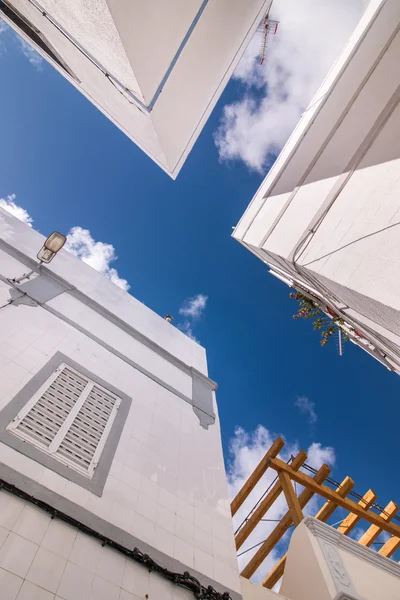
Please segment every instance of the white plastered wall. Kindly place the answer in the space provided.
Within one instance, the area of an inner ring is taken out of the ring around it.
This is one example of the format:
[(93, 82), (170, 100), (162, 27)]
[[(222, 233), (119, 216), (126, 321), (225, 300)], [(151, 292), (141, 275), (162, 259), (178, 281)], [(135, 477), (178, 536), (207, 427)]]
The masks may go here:
[[(162, 350), (156, 351), (134, 339), (92, 308), (65, 292), (50, 302), (60, 315), (69, 317), (69, 323), (51, 313), (42, 306), (11, 305), (0, 310), (0, 409), (7, 405), (56, 352), (60, 352), (132, 398), (132, 405), (120, 439), (102, 496), (98, 496), (4, 444), (0, 444), (0, 462), (88, 511), (176, 560), (228, 589), (239, 591), (239, 581), (218, 420), (206, 429), (202, 427), (192, 405), (177, 394), (191, 396), (190, 376), (178, 366), (182, 360), (206, 374), (206, 362), (204, 350), (142, 304), (66, 252), (62, 252), (49, 267), (52, 271), (134, 327)], [(15, 245), (26, 257), (33, 257), (43, 242), (43, 236), (0, 210), (0, 274), (4, 277), (15, 277), (27, 271), (27, 265), (9, 250)], [(5, 550), (0, 550), (0, 568), (13, 575), (24, 578), (29, 569), (19, 571), (12, 567), (14, 550), (7, 545)], [(2, 280), (0, 284), (0, 306), (10, 298), (10, 285)], [(107, 343), (110, 349), (95, 341), (74, 326), (74, 321)], [(22, 525), (13, 533), (29, 539), (30, 520), (26, 527)], [(153, 379), (131, 365), (124, 357), (138, 363), (158, 379)], [(14, 499), (2, 508), (3, 517), (13, 511)], [(32, 561), (39, 550), (40, 542), (30, 540), (35, 546)], [(9, 533), (3, 532), (0, 545), (8, 539)], [(4, 503), (5, 493), (0, 491), (0, 502)], [(15, 526), (7, 527), (0, 518), (0, 524), (10, 531)]]

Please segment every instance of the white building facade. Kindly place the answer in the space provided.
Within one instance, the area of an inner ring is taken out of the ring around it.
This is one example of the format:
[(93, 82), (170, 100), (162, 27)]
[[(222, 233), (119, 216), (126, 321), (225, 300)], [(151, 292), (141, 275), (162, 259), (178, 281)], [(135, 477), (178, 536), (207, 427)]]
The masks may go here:
[(177, 586), (142, 564), (144, 554), (161, 567), (182, 575), (187, 571), (206, 588), (211, 585), (219, 593), (227, 592), (233, 600), (241, 595), (215, 397), (215, 384), (208, 376), (204, 349), (155, 313), (66, 251), (61, 251), (49, 266), (41, 268), (40, 274), (18, 284), (9, 281), (30, 270), (38, 262), (34, 259), (44, 237), (0, 209), (0, 434), (0, 596), (2, 600), (136, 600), (140, 598), (177, 599), (194, 598), (192, 591)]
[(269, 8), (272, 0), (153, 0), (149, 2), (135, 2), (131, 0), (71, 0), (67, 2), (52, 0), (4, 0), (0, 5), (0, 15), (28, 42), (162, 168), (173, 178), (177, 176), (188, 155), (257, 27)]
[(62, 250), (51, 265), (41, 267), (38, 273), (18, 283), (12, 281), (37, 266), (36, 256), (44, 237), (0, 208), (0, 599), (7, 600), (192, 600), (317, 600), (398, 600), (400, 565), (355, 542), (327, 525), (308, 516), (296, 529), (291, 540), (280, 594), (239, 577), (215, 396), (215, 383), (208, 377), (205, 350), (177, 329), (68, 252)]
[(309, 298), (329, 314), (344, 320), (344, 327), (354, 341), (391, 370), (400, 373), (400, 159), (398, 139), (400, 135), (399, 76), (398, 60), (400, 49), (400, 3), (396, 0), (372, 0), (353, 35), (308, 108), (235, 229), (233, 236), (269, 266), (273, 274)]

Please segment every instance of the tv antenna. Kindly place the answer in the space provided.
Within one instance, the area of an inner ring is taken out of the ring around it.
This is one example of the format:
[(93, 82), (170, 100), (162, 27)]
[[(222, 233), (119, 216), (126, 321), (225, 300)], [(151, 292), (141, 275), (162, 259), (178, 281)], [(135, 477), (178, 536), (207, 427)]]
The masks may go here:
[(278, 29), (279, 21), (269, 19), (269, 13), (267, 13), (260, 24), (257, 30), (262, 34), (261, 48), (260, 53), (260, 66), (264, 63), (268, 47), (269, 39), (271, 36), (276, 34)]

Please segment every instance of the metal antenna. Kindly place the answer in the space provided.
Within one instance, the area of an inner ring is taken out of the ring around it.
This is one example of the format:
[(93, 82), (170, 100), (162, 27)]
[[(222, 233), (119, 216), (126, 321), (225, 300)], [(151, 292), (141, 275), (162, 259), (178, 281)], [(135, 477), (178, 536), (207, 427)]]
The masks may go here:
[(261, 23), (258, 28), (258, 31), (261, 32), (262, 36), (260, 55), (260, 62), (261, 66), (264, 63), (267, 51), (269, 38), (271, 35), (275, 35), (277, 32), (279, 22), (277, 21), (269, 20), (268, 13), (263, 19)]
[(339, 356), (343, 356), (343, 350), (342, 337), (342, 333), (340, 328), (338, 326), (338, 348)]

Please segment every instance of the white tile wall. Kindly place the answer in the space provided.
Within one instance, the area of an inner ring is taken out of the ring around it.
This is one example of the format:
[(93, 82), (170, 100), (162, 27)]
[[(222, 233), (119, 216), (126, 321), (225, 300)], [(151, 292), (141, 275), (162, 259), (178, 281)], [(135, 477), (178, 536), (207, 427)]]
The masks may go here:
[[(59, 350), (131, 397), (132, 405), (101, 499), (5, 445), (0, 443), (0, 461), (135, 536), (165, 553), (176, 557), (190, 569), (203, 564), (209, 577), (216, 578), (218, 573), (209, 567), (216, 555), (226, 566), (221, 583), (233, 589), (240, 589), (233, 545), (228, 544), (232, 531), (218, 423), (204, 430), (200, 425), (191, 405), (185, 402), (73, 328), (42, 309), (23, 306), (10, 307), (0, 313), (0, 411), (35, 374)], [(60, 569), (63, 560), (88, 571), (88, 564), (94, 577), (102, 551), (86, 553), (84, 544), (91, 544), (59, 521), (39, 516), (32, 507), (23, 511), (25, 504), (17, 498), (4, 500), (6, 494), (0, 491), (0, 526), (12, 532), (6, 537), (0, 528), (0, 538), (11, 550), (0, 556), (0, 567), (4, 569), (1, 560), (13, 562), (12, 540), (20, 545), (31, 544), (19, 572), (9, 570), (16, 576), (25, 577), (40, 545), (41, 553), (33, 566), (30, 583), (41, 586), (34, 578), (47, 577), (41, 570), (40, 557), (44, 551), (51, 553)], [(176, 376), (176, 386), (182, 385), (181, 370), (168, 365), (169, 382)], [(63, 593), (71, 595), (75, 591), (65, 579)], [(117, 586), (122, 582), (109, 580), (100, 569), (96, 574)], [(0, 282), (0, 292), (7, 297), (9, 287)], [(7, 274), (21, 270), (12, 263), (7, 269)], [(64, 294), (57, 299), (57, 309), (62, 311)], [(79, 310), (79, 304), (68, 302), (68, 310)], [(124, 335), (117, 342), (129, 351)], [(0, 249), (0, 265), (9, 260)], [(88, 308), (84, 307), (83, 313), (89, 326)], [(54, 586), (48, 592), (62, 597)], [(96, 316), (97, 335), (102, 330)], [(114, 327), (112, 335), (119, 337), (119, 330)], [(127, 593), (136, 594), (136, 590), (126, 589)], [(213, 540), (227, 543), (224, 547)]]
[(54, 600), (55, 596), (50, 592), (34, 584), (24, 580), (19, 593), (16, 600)]
[[(22, 503), (12, 495), (0, 490), (0, 499), (4, 508), (8, 505), (21, 508), (12, 530), (3, 527), (0, 531), (0, 600), (142, 600), (146, 597), (167, 600), (192, 600), (192, 595), (188, 592), (177, 588), (156, 574), (111, 548), (103, 547), (101, 543), (57, 519), (47, 521), (48, 515), (43, 512), (46, 522), (38, 519), (37, 509), (28, 503)], [(205, 552), (193, 546), (160, 527), (156, 526), (156, 540), (161, 534), (160, 543), (165, 543), (163, 536), (167, 536), (168, 544), (164, 547), (167, 553), (209, 577), (214, 578), (216, 564), (222, 583), (229, 587), (229, 569), (222, 562)], [(27, 539), (35, 535), (38, 540), (46, 526), (46, 531), (39, 545)], [(53, 542), (58, 539), (58, 548)], [(34, 533), (29, 531), (32, 524)]]
[(92, 586), (89, 597), (89, 600), (119, 600), (121, 588), (115, 585), (100, 577), (95, 576), (93, 580)]
[[(21, 535), (17, 534), (9, 529), (3, 528), (0, 540), (0, 588), (5, 599), (32, 600), (49, 600), (55, 598), (62, 600), (132, 600), (143, 599), (147, 593), (152, 598), (191, 599), (189, 594), (181, 596), (181, 592), (155, 574), (150, 574), (147, 569), (108, 547), (103, 547), (101, 543), (56, 519), (47, 524), (46, 532), (40, 546), (25, 538), (34, 535), (26, 530), (33, 522), (36, 536), (42, 535), (45, 523), (30, 515), (31, 504), (23, 503), (19, 518), (14, 525)], [(160, 543), (166, 544), (164, 551), (173, 556), (188, 566), (213, 579), (218, 577), (220, 582), (228, 587), (234, 588), (234, 583), (229, 566), (212, 555), (173, 535), (161, 527), (156, 526), (156, 540), (161, 534)], [(2, 506), (15, 505), (15, 497), (1, 490)], [(52, 541), (57, 533), (58, 547), (53, 546)], [(52, 549), (44, 548), (44, 543)], [(216, 551), (221, 553), (220, 547)]]
[(84, 568), (90, 572), (96, 573), (97, 567), (102, 549), (102, 546), (100, 542), (80, 532), (78, 532), (73, 545), (69, 558), (70, 561)]
[(10, 572), (0, 568), (0, 588), (2, 595), (2, 600), (15, 600), (21, 587), (23, 580)]
[(65, 600), (88, 600), (91, 591), (94, 578), (93, 574), (79, 566), (70, 562), (68, 562), (66, 566), (60, 583), (57, 590), (58, 595)]
[(51, 592), (56, 592), (61, 580), (66, 564), (66, 560), (58, 555), (41, 547), (38, 550), (33, 560), (27, 575), (27, 580)]
[(71, 552), (77, 533), (76, 529), (66, 523), (57, 519), (53, 519), (48, 528), (42, 542), (42, 547), (64, 558), (68, 558)]
[(10, 532), (3, 544), (0, 553), (0, 567), (12, 573), (21, 577), (25, 577), (34, 558), (38, 548), (37, 545), (22, 537), (11, 532)]
[(11, 496), (5, 493), (0, 493), (0, 525), (8, 530), (12, 530), (15, 524), (23, 510), (25, 506), (24, 502), (15, 496)]
[(126, 560), (124, 556), (116, 550), (106, 547), (105, 546), (100, 554), (99, 561), (96, 568), (96, 573), (108, 581), (118, 586), (122, 586)]
[(12, 529), (13, 532), (37, 544), (41, 544), (51, 521), (51, 517), (41, 510), (31, 505), (26, 505), (23, 509), (14, 526)]

